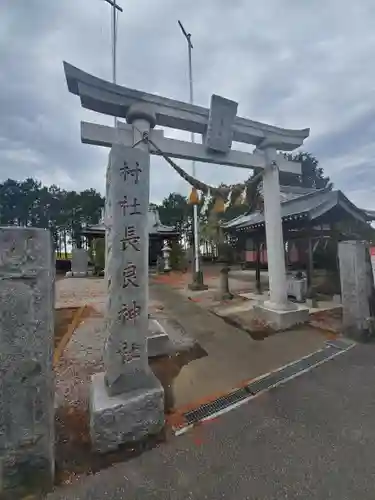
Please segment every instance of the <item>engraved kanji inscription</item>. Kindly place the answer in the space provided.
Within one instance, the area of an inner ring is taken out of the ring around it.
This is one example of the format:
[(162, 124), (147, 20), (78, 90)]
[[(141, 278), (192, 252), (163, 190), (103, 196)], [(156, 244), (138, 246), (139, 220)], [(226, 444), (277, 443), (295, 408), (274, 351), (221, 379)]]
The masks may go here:
[(129, 215), (141, 215), (141, 212), (136, 209), (140, 206), (136, 197), (133, 198), (133, 202), (131, 204), (128, 200), (128, 196), (124, 196), (124, 199), (118, 202), (122, 209), (123, 213), (124, 216)]
[(141, 359), (141, 347), (138, 343), (134, 342), (130, 342), (124, 341), (121, 346), (120, 351), (121, 356), (122, 358), (122, 362), (125, 364), (137, 359)]
[(135, 251), (139, 252), (140, 250), (140, 238), (137, 234), (135, 226), (131, 225), (126, 227), (125, 228), (125, 233), (124, 238), (121, 239), (122, 249), (124, 251), (125, 251), (130, 247), (134, 249)]
[(124, 322), (125, 323), (129, 321), (131, 321), (135, 322), (136, 318), (140, 316), (141, 312), (141, 306), (137, 305), (136, 301), (134, 299), (131, 304), (123, 304), (119, 312), (118, 313), (118, 318)]
[(139, 287), (139, 285), (137, 281), (137, 268), (135, 264), (129, 263), (125, 268), (123, 271), (123, 288), (127, 288), (130, 284), (134, 287)]
[(139, 162), (135, 161), (135, 166), (129, 166), (128, 162), (126, 161), (125, 160), (124, 165), (124, 166), (120, 168), (120, 172), (123, 176), (124, 181), (126, 182), (128, 180), (129, 176), (134, 178), (135, 185), (136, 184), (138, 184), (139, 180), (139, 175), (142, 171), (142, 170), (139, 166)]

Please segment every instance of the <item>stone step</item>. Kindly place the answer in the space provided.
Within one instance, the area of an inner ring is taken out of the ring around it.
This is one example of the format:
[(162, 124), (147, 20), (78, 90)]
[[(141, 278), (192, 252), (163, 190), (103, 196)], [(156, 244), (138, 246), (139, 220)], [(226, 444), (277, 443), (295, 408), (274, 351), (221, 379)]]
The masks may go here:
[(174, 346), (169, 337), (167, 333), (159, 322), (155, 319), (149, 318), (148, 334), (147, 339), (148, 357), (151, 358), (165, 355), (169, 355), (175, 351)]

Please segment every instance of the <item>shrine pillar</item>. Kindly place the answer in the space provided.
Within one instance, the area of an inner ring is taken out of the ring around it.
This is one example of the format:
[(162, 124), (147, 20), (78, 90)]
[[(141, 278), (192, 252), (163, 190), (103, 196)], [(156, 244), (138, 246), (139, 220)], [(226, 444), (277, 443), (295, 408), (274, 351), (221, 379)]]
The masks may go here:
[(255, 307), (255, 311), (275, 330), (284, 330), (296, 324), (308, 321), (309, 309), (297, 306), (288, 300), (286, 275), (284, 241), (283, 237), (279, 179), (279, 170), (277, 164), (277, 153), (276, 146), (272, 142), (266, 140), (259, 148), (264, 151), (265, 159), (265, 166), (263, 178), (264, 207), (267, 250), (269, 284), (269, 300)]
[(267, 247), (270, 300), (267, 305), (274, 310), (283, 310), (288, 306), (284, 243), (282, 229), (279, 177), (279, 171), (276, 163), (277, 153), (275, 148), (269, 147), (264, 149), (266, 160), (266, 168), (264, 169), (263, 180), (264, 204), (265, 224)]
[(162, 386), (149, 367), (147, 348), (148, 314), (148, 264), (149, 238), (147, 216), (149, 203), (150, 157), (147, 143), (139, 142), (148, 131), (155, 125), (155, 117), (143, 107), (134, 105), (129, 110), (126, 120), (133, 125), (134, 135), (134, 148), (115, 143), (110, 151), (107, 175), (106, 218), (106, 235), (107, 243), (106, 276), (108, 295), (105, 322), (107, 338), (104, 355), (105, 373), (94, 375), (91, 388), (90, 411), (91, 436), (94, 449), (100, 452), (105, 452), (115, 449), (122, 443), (137, 441), (160, 431), (164, 424), (164, 394)]

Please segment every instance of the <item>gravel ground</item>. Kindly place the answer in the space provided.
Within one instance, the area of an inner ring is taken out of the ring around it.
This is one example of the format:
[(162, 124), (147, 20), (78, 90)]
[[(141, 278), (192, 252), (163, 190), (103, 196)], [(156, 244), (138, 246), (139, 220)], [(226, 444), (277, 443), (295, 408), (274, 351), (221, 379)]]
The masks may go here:
[(73, 306), (77, 307), (88, 304), (93, 305), (94, 307), (103, 311), (106, 297), (106, 281), (102, 278), (64, 278), (56, 282), (56, 308)]
[[(90, 378), (92, 374), (100, 372), (104, 370), (102, 357), (102, 353), (104, 342), (104, 333), (102, 327), (103, 323), (95, 317), (90, 317), (83, 320), (83, 324), (78, 328), (71, 340), (65, 349), (59, 362), (55, 368), (55, 403), (57, 407), (65, 406), (72, 407), (87, 408), (88, 398), (88, 387)], [(88, 332), (91, 338), (84, 338)]]
[[(55, 368), (56, 386), (56, 407), (72, 407), (86, 409), (88, 401), (88, 383), (92, 374), (104, 371), (102, 355), (105, 341), (105, 334), (103, 317), (105, 309), (106, 293), (105, 279), (99, 278), (64, 278), (56, 282), (56, 308), (78, 307), (86, 305), (82, 320), (76, 329), (71, 339), (63, 352), (59, 362)], [(163, 323), (164, 317), (162, 303), (151, 297), (149, 301), (149, 311)]]

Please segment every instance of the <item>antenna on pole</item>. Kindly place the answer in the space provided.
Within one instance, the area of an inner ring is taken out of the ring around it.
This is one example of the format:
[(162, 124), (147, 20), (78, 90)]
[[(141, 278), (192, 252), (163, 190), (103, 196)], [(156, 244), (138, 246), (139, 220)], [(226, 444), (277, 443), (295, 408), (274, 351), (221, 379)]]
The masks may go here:
[(186, 31), (184, 27), (181, 22), (181, 21), (178, 20), (178, 23), (183, 33), (186, 38), (191, 49), (193, 48), (193, 46), (191, 40), (191, 34), (186, 32)]
[[(199, 236), (199, 225), (197, 205), (193, 204), (193, 224), (194, 246), (193, 273), (193, 284), (196, 288), (194, 289), (203, 289), (204, 285), (203, 282), (203, 275), (200, 268), (200, 259)], [(188, 49), (188, 64), (190, 104), (194, 104), (194, 87), (193, 82), (192, 59), (192, 53), (193, 45), (191, 41), (191, 34), (186, 31), (180, 20), (177, 21), (183, 34), (187, 41)], [(192, 172), (194, 178), (196, 174), (195, 161), (192, 161)], [(191, 142), (194, 143), (195, 141), (194, 133), (191, 131)]]

